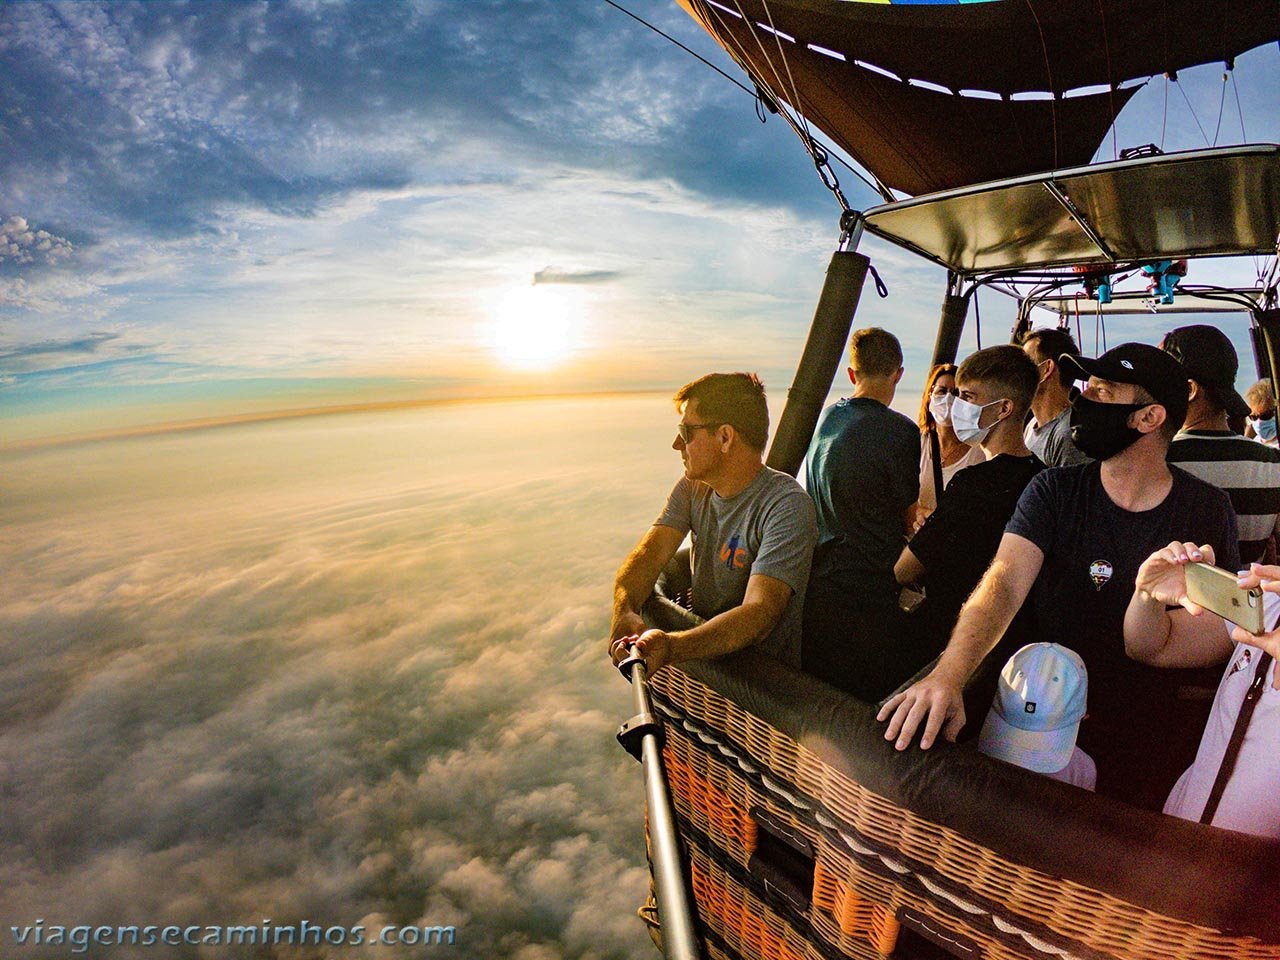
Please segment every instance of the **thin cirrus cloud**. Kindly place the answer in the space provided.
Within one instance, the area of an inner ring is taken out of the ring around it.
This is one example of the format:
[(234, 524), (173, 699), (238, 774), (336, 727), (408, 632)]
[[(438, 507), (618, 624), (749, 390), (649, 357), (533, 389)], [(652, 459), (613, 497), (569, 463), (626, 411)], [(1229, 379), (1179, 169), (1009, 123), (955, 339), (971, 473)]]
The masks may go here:
[(72, 339), (58, 340), (48, 340), (31, 343), (6, 351), (0, 351), (0, 365), (25, 358), (67, 354), (95, 354), (103, 345), (119, 339), (119, 334), (108, 332), (93, 332), (85, 336)]
[(617, 279), (623, 275), (621, 271), (611, 270), (571, 270), (548, 266), (534, 273), (532, 281), (533, 285), (557, 284), (578, 285), (590, 285), (608, 283)]

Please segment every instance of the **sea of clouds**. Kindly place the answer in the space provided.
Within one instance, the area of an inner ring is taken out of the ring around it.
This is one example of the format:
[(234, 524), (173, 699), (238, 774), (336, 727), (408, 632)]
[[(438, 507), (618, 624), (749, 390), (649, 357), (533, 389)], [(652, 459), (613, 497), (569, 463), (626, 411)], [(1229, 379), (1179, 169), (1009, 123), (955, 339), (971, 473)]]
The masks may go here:
[(487, 404), (323, 417), (78, 445), (4, 456), (0, 464), (0, 850), (0, 956), (70, 956), (68, 948), (15, 948), (10, 925), (310, 922), (457, 926), (456, 946), (258, 951), (204, 948), (93, 947), (91, 957), (270, 957), (425, 956), (538, 960), (654, 956), (635, 911), (646, 893), (641, 769), (612, 740), (629, 711), (628, 689), (608, 664), (603, 645), (612, 571), (654, 516), (680, 468), (669, 446), (675, 416), (664, 397)]

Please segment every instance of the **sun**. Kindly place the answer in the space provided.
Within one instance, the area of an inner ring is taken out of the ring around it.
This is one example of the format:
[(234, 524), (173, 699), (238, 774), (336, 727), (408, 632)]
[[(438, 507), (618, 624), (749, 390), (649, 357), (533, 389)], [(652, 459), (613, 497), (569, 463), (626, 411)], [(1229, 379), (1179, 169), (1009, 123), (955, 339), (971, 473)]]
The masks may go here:
[(541, 369), (553, 366), (565, 358), (573, 345), (578, 304), (562, 286), (530, 285), (513, 289), (499, 299), (495, 309), (494, 348), (500, 360), (508, 366), (525, 369)]

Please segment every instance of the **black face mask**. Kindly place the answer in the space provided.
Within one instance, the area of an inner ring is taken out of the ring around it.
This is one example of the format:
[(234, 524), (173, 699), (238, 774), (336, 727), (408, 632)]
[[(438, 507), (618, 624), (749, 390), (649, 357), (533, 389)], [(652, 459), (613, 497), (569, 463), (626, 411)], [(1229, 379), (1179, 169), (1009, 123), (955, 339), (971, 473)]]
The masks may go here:
[(1103, 403), (1091, 400), (1081, 395), (1073, 401), (1070, 419), (1072, 441), (1080, 452), (1093, 459), (1101, 461), (1106, 460), (1122, 452), (1143, 436), (1142, 432), (1126, 425), (1131, 413), (1150, 405), (1150, 403)]

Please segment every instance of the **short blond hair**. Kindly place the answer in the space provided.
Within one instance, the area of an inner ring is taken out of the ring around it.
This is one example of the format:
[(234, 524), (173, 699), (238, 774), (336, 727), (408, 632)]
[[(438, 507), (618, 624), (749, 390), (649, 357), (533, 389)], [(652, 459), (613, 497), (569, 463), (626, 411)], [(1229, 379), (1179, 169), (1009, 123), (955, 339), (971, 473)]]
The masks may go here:
[(1275, 407), (1275, 396), (1269, 379), (1264, 379), (1255, 383), (1246, 391), (1244, 398), (1250, 406)]
[(900, 344), (897, 337), (883, 328), (861, 328), (852, 334), (850, 340), (850, 366), (856, 373), (872, 377), (882, 377), (893, 376), (903, 366), (903, 356)]

